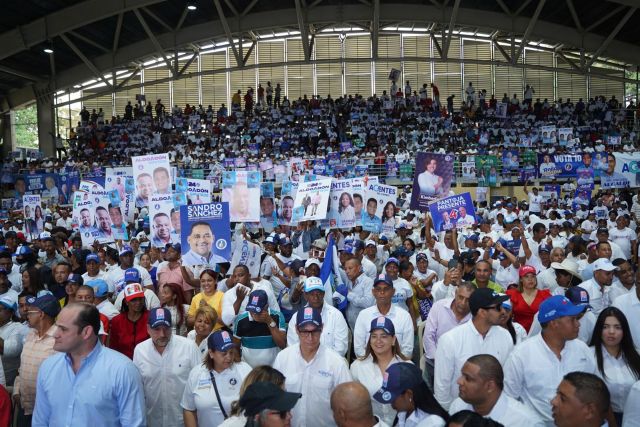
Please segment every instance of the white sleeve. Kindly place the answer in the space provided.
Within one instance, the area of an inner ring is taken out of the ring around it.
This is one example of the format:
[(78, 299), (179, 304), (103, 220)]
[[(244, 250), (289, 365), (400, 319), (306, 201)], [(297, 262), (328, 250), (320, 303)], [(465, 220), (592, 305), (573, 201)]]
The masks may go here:
[(296, 321), (297, 312), (296, 312), (289, 321), (287, 333), (287, 346), (293, 346), (299, 343), (299, 336), (298, 336), (295, 323)]
[(348, 348), (348, 335), (349, 333), (347, 324), (344, 318), (341, 313), (336, 313), (334, 327), (333, 336), (334, 334), (332, 349), (342, 356), (345, 356)]
[(412, 319), (410, 315), (406, 310), (402, 309), (398, 309), (399, 313), (401, 310), (404, 315), (399, 320), (400, 326), (400, 330), (403, 332), (400, 340), (400, 346), (402, 351), (405, 356), (409, 357), (413, 354), (414, 342), (414, 332), (413, 323)]
[(365, 353), (366, 339), (367, 335), (366, 320), (363, 315), (362, 311), (358, 316), (356, 322), (353, 333), (353, 339), (354, 351), (357, 357), (362, 357)]
[(446, 298), (448, 293), (448, 286), (451, 286), (449, 285), (445, 285), (442, 280), (437, 280), (433, 285), (432, 290), (432, 294), (434, 302), (438, 301), (438, 300)]
[(640, 381), (637, 381), (631, 388), (626, 401), (624, 408), (624, 415), (622, 427), (640, 427)]
[(140, 267), (136, 269), (140, 272), (140, 273), (142, 285), (146, 287), (151, 286), (153, 286), (153, 283), (149, 273), (145, 268)]
[(436, 352), (434, 368), (434, 396), (436, 399), (445, 410), (448, 410), (455, 397), (451, 395), (451, 383), (456, 380), (454, 369), (454, 365), (448, 356), (454, 354), (450, 341), (446, 333), (440, 338)]
[(236, 294), (233, 288), (223, 294), (222, 305), (222, 320), (225, 325), (232, 327), (234, 321), (236, 316), (233, 305), (236, 299)]
[(517, 351), (511, 353), (504, 367), (504, 391), (510, 396), (515, 399), (521, 399), (524, 383), (524, 379), (521, 375), (526, 371), (522, 364)]

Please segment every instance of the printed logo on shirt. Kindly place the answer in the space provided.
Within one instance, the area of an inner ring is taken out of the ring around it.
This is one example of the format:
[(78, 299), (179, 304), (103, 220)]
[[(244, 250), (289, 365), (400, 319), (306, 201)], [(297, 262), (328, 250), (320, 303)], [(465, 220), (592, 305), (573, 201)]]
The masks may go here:
[(325, 371), (323, 370), (319, 370), (318, 373), (320, 376), (325, 377), (331, 377), (333, 376), (331, 372)]
[(205, 389), (210, 387), (211, 385), (211, 383), (209, 378), (203, 378), (199, 380), (197, 385), (197, 389)]

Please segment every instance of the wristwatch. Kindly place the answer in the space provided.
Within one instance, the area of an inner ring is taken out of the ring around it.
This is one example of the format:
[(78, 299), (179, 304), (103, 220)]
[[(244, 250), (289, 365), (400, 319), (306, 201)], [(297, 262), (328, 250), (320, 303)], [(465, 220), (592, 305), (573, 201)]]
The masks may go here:
[(272, 320), (269, 324), (268, 323), (269, 328), (275, 328), (277, 326), (275, 322), (275, 321)]

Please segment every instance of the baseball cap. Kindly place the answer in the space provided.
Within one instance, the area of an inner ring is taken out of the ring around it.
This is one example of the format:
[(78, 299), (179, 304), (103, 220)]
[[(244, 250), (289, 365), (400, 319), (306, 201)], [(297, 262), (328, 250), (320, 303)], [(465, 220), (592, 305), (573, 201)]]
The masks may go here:
[(465, 241), (467, 240), (471, 240), (475, 242), (478, 242), (479, 240), (479, 236), (475, 233), (465, 237)]
[(47, 315), (54, 318), (58, 315), (61, 309), (59, 302), (53, 295), (49, 294), (45, 294), (38, 297), (31, 296), (26, 299), (26, 305), (34, 307), (40, 310)]
[(290, 238), (285, 236), (286, 237), (280, 237), (279, 241), (279, 245), (284, 245), (282, 246), (288, 245), (292, 245), (292, 242)]
[(412, 252), (406, 249), (405, 247), (401, 246), (392, 253), (394, 259), (401, 257), (408, 257), (412, 255)]
[(574, 305), (567, 297), (560, 295), (555, 295), (546, 299), (540, 304), (538, 314), (538, 319), (541, 324), (543, 324), (556, 319), (567, 316), (575, 316), (583, 312), (587, 307), (584, 305)]
[(260, 289), (259, 290), (255, 290), (250, 293), (248, 302), (246, 306), (246, 310), (255, 313), (260, 313), (267, 307), (268, 303), (268, 298), (266, 292)]
[(607, 233), (608, 235), (609, 231), (608, 228), (604, 227), (600, 227), (598, 228), (597, 229), (596, 234), (605, 233)]
[(122, 248), (123, 249), (119, 252), (119, 256), (123, 256), (129, 254), (133, 254), (133, 249), (129, 246), (127, 245)]
[(107, 295), (108, 293), (108, 285), (105, 280), (101, 279), (95, 279), (86, 283), (86, 285), (91, 287), (94, 289), (94, 293), (95, 297), (103, 297)]
[(500, 304), (510, 298), (508, 295), (499, 294), (491, 289), (487, 288), (479, 288), (474, 291), (471, 295), (469, 299), (469, 305), (472, 313), (476, 313), (480, 309), (489, 307), (493, 305)]
[(128, 302), (136, 298), (144, 298), (144, 289), (140, 283), (131, 283), (124, 287), (124, 299)]
[(9, 295), (5, 294), (1, 296), (0, 297), (0, 305), (6, 308), (7, 309), (12, 310), (14, 313), (18, 311), (17, 301)]
[(618, 270), (618, 267), (614, 266), (607, 258), (599, 258), (593, 262), (593, 271), (602, 270), (610, 272), (610, 271), (614, 271)]
[(305, 279), (303, 288), (304, 292), (310, 292), (316, 290), (318, 290), (322, 292), (325, 292), (325, 288), (323, 283), (321, 279), (317, 277), (308, 277)]
[[(29, 246), (25, 245), (20, 245), (17, 249), (15, 254), (12, 255), (17, 256), (23, 256), (28, 255), (33, 253), (32, 250)], [(5, 237), (6, 238), (7, 238), (6, 234)]]
[(547, 245), (541, 245), (543, 244), (539, 245), (538, 250), (539, 253), (543, 252), (550, 253), (551, 249), (552, 248)]
[(301, 327), (308, 324), (316, 326), (317, 328), (321, 327), (323, 323), (320, 311), (314, 308), (310, 307), (305, 307), (298, 311), (296, 315), (296, 323), (297, 327)]
[(124, 278), (125, 283), (138, 283), (141, 281), (141, 277), (139, 271), (135, 268), (130, 268), (125, 271)]
[(391, 287), (393, 287), (393, 280), (387, 275), (383, 273), (379, 274), (375, 280), (373, 285), (374, 287), (381, 283), (385, 284)]
[(318, 259), (314, 258), (310, 258), (304, 263), (304, 267), (307, 268), (312, 265), (316, 265), (319, 267), (321, 267), (320, 261)]
[(568, 288), (565, 292), (565, 297), (567, 297), (571, 302), (577, 306), (583, 305), (589, 308), (593, 307), (589, 304), (590, 298), (588, 292), (583, 288), (579, 286), (574, 286)]
[(392, 320), (384, 316), (379, 316), (372, 320), (369, 331), (370, 333), (376, 330), (383, 330), (386, 334), (391, 335), (395, 335), (395, 328)]
[(79, 274), (70, 274), (68, 277), (67, 281), (70, 283), (74, 283), (80, 285), (78, 286), (82, 286), (84, 284), (84, 280), (83, 280), (81, 275)]
[(520, 279), (528, 274), (532, 274), (536, 275), (537, 273), (536, 268), (530, 265), (524, 265), (519, 268), (518, 272)]
[(372, 246), (377, 246), (375, 242), (376, 241), (370, 240), (366, 240), (365, 243), (365, 247)]
[(397, 258), (393, 257), (389, 257), (385, 264), (385, 267), (390, 264), (395, 262), (396, 266), (399, 266), (399, 262)]
[(153, 329), (162, 326), (171, 327), (172, 323), (171, 314), (168, 308), (160, 307), (150, 310), (148, 318), (148, 325)]
[(416, 262), (423, 260), (424, 260), (428, 261), (428, 257), (426, 253), (421, 252), (416, 255)]
[(233, 341), (229, 332), (222, 330), (218, 330), (209, 335), (207, 341), (208, 349), (216, 351), (225, 352), (234, 347)]
[(379, 240), (384, 242), (388, 242), (388, 238), (384, 235), (380, 235), (382, 236), (379, 236)]
[(365, 245), (363, 241), (361, 240), (355, 240), (352, 244), (353, 248), (356, 250), (364, 249), (365, 247)]
[(274, 411), (283, 412), (290, 411), (296, 404), (302, 395), (299, 393), (294, 393), (285, 391), (272, 382), (260, 381), (250, 385), (245, 391), (239, 401), (239, 406), (243, 408), (245, 416), (252, 417), (266, 409)]
[(305, 267), (305, 261), (297, 259), (295, 260), (287, 262), (287, 266), (294, 270), (297, 274), (299, 273), (301, 269)]
[(164, 250), (165, 251), (166, 251), (170, 248), (174, 249), (175, 250), (180, 253), (181, 251), (181, 244), (179, 243), (172, 243), (174, 244), (169, 243), (165, 245)]
[(261, 243), (265, 244), (267, 243), (274, 244), (274, 245), (278, 243), (275, 240), (274, 236), (267, 236), (263, 242)]
[(98, 255), (94, 253), (91, 253), (86, 256), (85, 263), (91, 262), (92, 261), (98, 263), (100, 263), (100, 259)]
[(418, 385), (422, 380), (422, 374), (419, 368), (412, 363), (404, 362), (399, 363), (395, 363), (389, 366), (383, 376), (383, 382), (382, 386), (372, 397), (377, 401), (384, 404), (390, 404), (405, 391)]
[(51, 233), (48, 231), (44, 231), (39, 234), (39, 239), (44, 239), (51, 238)]
[(312, 246), (322, 250), (326, 249), (328, 245), (326, 240), (323, 238), (317, 238), (312, 244)]

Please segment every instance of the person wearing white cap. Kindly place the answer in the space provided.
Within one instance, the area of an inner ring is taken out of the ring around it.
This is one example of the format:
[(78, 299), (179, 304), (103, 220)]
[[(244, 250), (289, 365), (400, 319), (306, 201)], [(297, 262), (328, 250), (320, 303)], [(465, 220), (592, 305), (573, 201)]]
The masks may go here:
[(18, 321), (18, 313), (17, 299), (9, 295), (5, 294), (0, 296), (0, 352), (7, 386), (13, 386), (15, 378), (18, 373), (18, 368), (20, 364), (20, 357), (22, 350), (24, 340), (29, 331), (28, 326)]
[(603, 309), (611, 305), (611, 302), (609, 296), (610, 287), (613, 279), (613, 272), (618, 270), (618, 267), (614, 266), (607, 258), (600, 258), (593, 262), (593, 278), (582, 282), (579, 286), (584, 289), (589, 293), (590, 305), (592, 306), (594, 315), (598, 316)]

